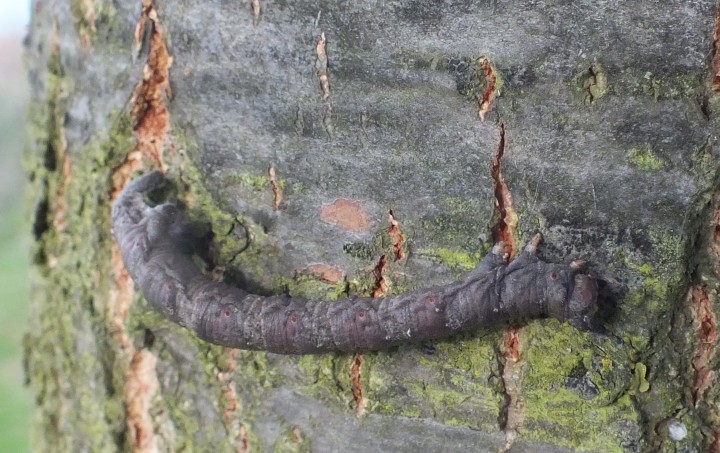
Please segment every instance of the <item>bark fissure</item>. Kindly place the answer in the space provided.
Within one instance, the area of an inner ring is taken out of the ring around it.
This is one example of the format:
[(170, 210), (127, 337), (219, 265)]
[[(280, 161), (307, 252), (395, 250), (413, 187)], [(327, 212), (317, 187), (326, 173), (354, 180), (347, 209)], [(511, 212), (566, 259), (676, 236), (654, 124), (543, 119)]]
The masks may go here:
[(154, 453), (158, 451), (158, 445), (152, 418), (150, 412), (154, 398), (158, 390), (158, 383), (155, 368), (158, 361), (153, 354), (143, 349), (134, 353), (125, 379), (124, 397), (126, 413), (126, 420), (133, 451), (137, 453)]
[[(502, 378), (505, 395), (505, 404), (502, 410), (501, 418), (504, 422), (502, 427), (505, 433), (506, 440), (504, 451), (510, 450), (516, 439), (524, 419), (523, 381), (525, 362), (522, 358), (521, 344), (520, 340), (522, 332), (521, 328), (517, 326), (512, 326), (504, 331), (504, 337)], [(507, 253), (510, 260), (515, 256), (518, 232), (518, 217), (513, 205), (513, 198), (502, 172), (502, 161), (505, 151), (505, 125), (500, 123), (500, 138), (497, 150), (492, 159), (491, 174), (494, 184), (495, 206), (499, 218), (492, 228), (493, 240), (504, 245), (503, 253)], [(533, 245), (537, 248), (537, 242)]]
[(510, 451), (515, 441), (519, 435), (519, 431), (524, 421), (525, 403), (523, 393), (523, 381), (526, 363), (521, 356), (521, 343), (522, 329), (515, 326), (507, 329), (504, 334), (502, 378), (505, 395), (505, 404), (502, 416), (502, 428), (505, 433), (505, 445), (503, 451)]
[(165, 169), (163, 151), (166, 145), (166, 140), (170, 127), (170, 116), (167, 104), (172, 95), (170, 85), (169, 71), (173, 60), (165, 42), (165, 33), (152, 0), (142, 0), (142, 10), (135, 29), (135, 44), (136, 52), (140, 52), (145, 33), (149, 34), (148, 45), (148, 55), (143, 71), (142, 79), (138, 83), (130, 101), (131, 113), (135, 123), (134, 130), (136, 135), (137, 145), (126, 157), (124, 161), (114, 170), (113, 181), (112, 200), (116, 198), (125, 186), (134, 172), (140, 168), (144, 159), (148, 159), (156, 168)]
[(358, 353), (353, 356), (351, 371), (351, 381), (352, 385), (351, 389), (355, 406), (355, 413), (359, 416), (364, 415), (367, 403), (367, 401), (364, 395), (361, 379), (362, 367), (364, 359), (364, 353)]
[(496, 92), (496, 76), (488, 58), (483, 58), (482, 63), (482, 69), (485, 75), (486, 81), (486, 85), (479, 100), (478, 107), (478, 114), (481, 120), (484, 121), (487, 114), (492, 106)]
[(492, 227), (493, 241), (498, 242), (503, 241), (508, 249), (509, 257), (511, 259), (516, 255), (518, 216), (513, 207), (513, 200), (512, 195), (502, 173), (501, 166), (503, 157), (505, 150), (505, 128), (504, 124), (500, 124), (500, 131), (498, 148), (492, 159), (491, 174), (494, 184), (495, 205), (499, 218), (495, 225)]
[(268, 172), (268, 177), (269, 181), (273, 194), (273, 209), (278, 211), (283, 201), (283, 192), (281, 187), (276, 177), (276, 171), (274, 165), (270, 165)]
[(260, 18), (262, 11), (261, 3), (260, 0), (251, 0), (251, 7), (253, 14), (253, 25), (257, 26), (259, 24)]
[(720, 9), (717, 10), (715, 18), (715, 24), (713, 32), (712, 53), (712, 60), (711, 64), (712, 74), (712, 89), (715, 94), (720, 93)]
[(696, 335), (697, 335), (698, 346), (692, 361), (692, 365), (695, 371), (694, 381), (692, 387), (692, 392), (693, 404), (696, 405), (703, 399), (703, 395), (705, 391), (713, 382), (715, 378), (715, 372), (708, 366), (718, 340), (717, 324), (714, 311), (713, 297), (709, 295), (707, 290), (701, 287), (694, 287), (691, 291), (691, 304), (694, 321), (697, 327)]
[[(113, 170), (112, 181), (111, 200), (115, 200), (127, 184), (134, 172), (141, 168), (143, 160), (147, 159), (159, 168), (164, 168), (162, 154), (170, 124), (167, 102), (171, 95), (169, 80), (169, 69), (172, 63), (172, 59), (166, 46), (164, 32), (156, 10), (151, 0), (142, 0), (141, 15), (136, 25), (135, 34), (135, 47), (137, 52), (141, 50), (143, 34), (149, 33), (149, 48), (142, 79), (138, 82), (131, 100), (131, 113), (135, 123), (136, 145), (127, 155), (121, 164)], [(111, 253), (111, 266), (114, 276), (114, 288), (111, 294), (109, 306), (111, 311), (111, 328), (121, 348), (132, 354), (134, 349), (124, 326), (132, 304), (133, 285), (125, 268), (117, 245), (113, 243)]]
[(217, 379), (222, 388), (223, 401), (222, 416), (223, 423), (226, 429), (231, 442), (237, 453), (246, 453), (250, 451), (250, 442), (242, 422), (239, 417), (240, 413), (241, 405), (235, 381), (235, 376), (238, 365), (238, 361), (241, 356), (241, 351), (237, 349), (227, 349), (223, 355), (223, 362), (225, 362), (223, 369), (217, 372)]
[(404, 248), (405, 242), (405, 237), (400, 228), (400, 224), (391, 209), (388, 214), (390, 226), (388, 230), (391, 239), (394, 258), (395, 261), (401, 261), (406, 257)]
[[(135, 27), (135, 51), (140, 52), (144, 35), (148, 34), (148, 54), (141, 79), (137, 84), (130, 102), (130, 111), (133, 118), (136, 146), (112, 172), (111, 200), (115, 200), (127, 184), (134, 172), (141, 168), (143, 160), (147, 159), (158, 168), (164, 169), (163, 153), (170, 127), (170, 117), (167, 103), (171, 96), (169, 73), (172, 60), (165, 42), (165, 34), (152, 0), (142, 0), (141, 14)], [(108, 303), (111, 330), (120, 349), (131, 358), (129, 369), (125, 379), (124, 402), (127, 411), (126, 421), (133, 450), (139, 452), (154, 452), (159, 450), (150, 412), (154, 395), (157, 390), (156, 360), (153, 354), (144, 349), (135, 350), (126, 327), (126, 322), (133, 303), (133, 283), (123, 262), (117, 242), (111, 245), (111, 268), (113, 276), (113, 286)]]
[(386, 255), (382, 255), (379, 259), (376, 265), (373, 270), (374, 284), (371, 293), (371, 297), (376, 298), (384, 297), (388, 290), (388, 285), (385, 276), (385, 271), (388, 265), (388, 261)]

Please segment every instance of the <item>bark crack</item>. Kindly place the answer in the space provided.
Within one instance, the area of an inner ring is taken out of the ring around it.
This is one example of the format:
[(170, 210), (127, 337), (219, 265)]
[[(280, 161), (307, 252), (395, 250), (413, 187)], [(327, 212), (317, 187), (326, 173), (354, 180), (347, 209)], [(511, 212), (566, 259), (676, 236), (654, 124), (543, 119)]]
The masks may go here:
[(519, 430), (524, 420), (526, 403), (523, 394), (523, 381), (525, 372), (526, 362), (521, 359), (521, 341), (522, 329), (518, 327), (511, 327), (505, 331), (504, 337), (503, 352), (504, 363), (502, 373), (505, 395), (505, 406), (503, 410), (503, 426), (506, 442), (502, 451), (509, 451), (519, 435)]
[(588, 68), (587, 77), (584, 83), (585, 95), (584, 103), (587, 105), (591, 105), (596, 100), (602, 97), (606, 93), (608, 89), (607, 76), (603, 68), (599, 64), (595, 63)]
[(133, 355), (126, 377), (124, 389), (124, 400), (126, 412), (126, 420), (133, 452), (138, 453), (153, 453), (159, 451), (152, 418), (150, 414), (153, 399), (158, 389), (156, 370), (157, 359), (154, 355), (145, 349), (141, 349)]
[[(142, 45), (142, 37), (146, 32), (150, 34), (148, 55), (143, 72), (143, 77), (136, 86), (131, 101), (131, 113), (135, 121), (134, 129), (137, 141), (136, 146), (113, 172), (111, 197), (113, 201), (118, 197), (131, 178), (132, 174), (140, 168), (143, 160), (147, 158), (158, 168), (164, 169), (162, 154), (170, 124), (167, 101), (171, 96), (169, 81), (169, 69), (172, 64), (172, 60), (165, 43), (164, 32), (157, 13), (151, 0), (142, 0), (142, 11), (135, 30), (135, 51), (139, 52)], [(115, 284), (110, 296), (111, 328), (121, 348), (132, 355), (133, 348), (125, 328), (125, 323), (132, 304), (133, 284), (124, 266), (118, 246), (114, 242), (111, 252), (111, 266), (113, 270)]]
[(62, 233), (66, 227), (66, 218), (68, 210), (68, 205), (66, 195), (68, 187), (72, 179), (72, 166), (68, 155), (63, 152), (62, 155), (61, 180), (55, 196), (55, 207), (53, 215), (53, 226), (58, 233)]
[(283, 192), (281, 187), (276, 178), (276, 171), (274, 165), (271, 164), (268, 171), (269, 182), (273, 192), (273, 209), (277, 211), (280, 207), (283, 200)]
[(492, 234), (494, 242), (504, 241), (509, 250), (511, 260), (515, 256), (516, 252), (515, 244), (519, 242), (517, 238), (518, 216), (513, 207), (513, 198), (502, 173), (501, 166), (505, 150), (505, 129), (504, 124), (500, 123), (500, 139), (498, 148), (492, 160), (491, 172), (491, 176), (494, 182), (495, 206), (500, 218), (492, 228)]
[(711, 69), (712, 67), (712, 91), (716, 94), (720, 93), (720, 17), (720, 8), (715, 16), (715, 25), (713, 33), (712, 56)]
[(486, 115), (489, 111), (495, 98), (497, 81), (494, 71), (488, 58), (483, 58), (482, 63), (482, 69), (485, 75), (486, 81), (485, 88), (482, 95), (479, 99), (478, 108), (478, 114), (481, 120), (484, 121)]
[[(113, 201), (118, 197), (131, 178), (132, 174), (140, 168), (144, 159), (148, 159), (157, 167), (164, 170), (162, 154), (170, 124), (167, 102), (171, 95), (169, 80), (169, 69), (173, 62), (165, 43), (164, 31), (152, 0), (142, 0), (141, 14), (136, 25), (135, 34), (135, 51), (140, 51), (144, 34), (149, 33), (148, 56), (144, 66), (142, 79), (137, 84), (130, 102), (136, 137), (136, 146), (113, 171), (111, 197)], [(126, 420), (134, 452), (157, 452), (158, 448), (150, 411), (152, 401), (158, 389), (155, 355), (146, 350), (136, 351), (125, 326), (133, 301), (134, 285), (124, 265), (117, 242), (113, 242), (111, 249), (111, 266), (114, 284), (109, 296), (110, 329), (121, 350), (132, 357), (126, 376), (124, 394)]]
[(328, 59), (326, 51), (326, 40), (325, 33), (321, 32), (320, 36), (316, 44), (316, 53), (317, 57), (315, 66), (322, 93), (322, 100), (324, 101), (323, 126), (328, 136), (332, 137), (333, 128), (332, 123), (332, 103), (330, 97), (330, 89), (329, 78)]
[(261, 11), (262, 13), (260, 0), (251, 0), (251, 7), (253, 14), (253, 25), (256, 26), (259, 24), (261, 13)]
[(316, 52), (317, 58), (316, 63), (317, 75), (319, 80), (323, 95), (322, 99), (326, 101), (330, 98), (329, 71), (328, 70), (328, 60), (326, 50), (326, 40), (325, 33), (321, 31), (321, 35), (316, 43)]
[(351, 370), (352, 384), (352, 391), (356, 415), (360, 416), (364, 415), (367, 403), (367, 401), (363, 393), (363, 387), (361, 381), (361, 376), (362, 366), (364, 359), (364, 353), (356, 353), (353, 358)]
[(693, 404), (696, 405), (703, 399), (705, 392), (714, 380), (715, 372), (708, 366), (714, 350), (718, 338), (716, 317), (713, 310), (714, 302), (713, 297), (708, 293), (707, 289), (700, 287), (694, 287), (691, 291), (691, 307), (698, 343), (695, 353), (692, 360), (692, 365), (695, 371), (694, 380), (691, 391), (693, 399)]
[(129, 180), (133, 173), (139, 169), (144, 159), (150, 160), (155, 167), (165, 171), (163, 152), (170, 127), (170, 118), (167, 102), (172, 96), (169, 80), (169, 71), (173, 61), (165, 42), (165, 33), (152, 0), (142, 0), (142, 12), (135, 29), (135, 51), (140, 52), (144, 34), (149, 33), (148, 55), (143, 71), (143, 76), (136, 86), (130, 103), (137, 143), (133, 151), (128, 154), (123, 162), (114, 170), (112, 200), (116, 199)]
[(387, 282), (384, 275), (388, 262), (386, 255), (382, 255), (373, 270), (373, 274), (375, 279), (375, 283), (371, 292), (371, 297), (375, 298), (384, 297), (388, 291), (388, 287)]
[(399, 261), (403, 260), (406, 256), (404, 246), (405, 242), (405, 238), (400, 228), (399, 223), (392, 210), (389, 210), (389, 214), (388, 214), (390, 226), (388, 230), (391, 239), (394, 258), (395, 261)]
[(226, 429), (231, 442), (237, 453), (246, 453), (250, 451), (250, 445), (246, 430), (243, 424), (238, 418), (240, 407), (236, 385), (233, 378), (238, 366), (238, 359), (241, 354), (241, 350), (235, 348), (226, 350), (223, 354), (226, 364), (225, 369), (217, 372), (216, 377), (222, 388), (223, 408), (222, 417), (223, 423)]
[[(525, 404), (523, 394), (523, 381), (526, 362), (522, 358), (521, 337), (522, 329), (517, 326), (512, 326), (504, 331), (502, 380), (504, 385), (505, 403), (501, 416), (503, 428), (505, 432), (506, 441), (503, 451), (509, 451), (519, 434), (519, 429), (524, 420), (525, 412)], [(500, 217), (492, 229), (494, 243), (504, 242), (510, 260), (516, 255), (518, 216), (513, 207), (513, 200), (512, 195), (502, 173), (502, 161), (505, 151), (505, 125), (500, 123), (500, 139), (498, 148), (492, 160), (491, 175), (494, 182), (495, 206)]]
[[(691, 363), (694, 372), (691, 393), (693, 406), (703, 412), (709, 411), (709, 417), (705, 417), (712, 430), (711, 438), (708, 451), (715, 453), (720, 453), (720, 427), (716, 425), (717, 415), (717, 409), (712, 395), (717, 384), (716, 359), (716, 349), (718, 341), (718, 333), (717, 318), (715, 313), (717, 296), (717, 290), (712, 284), (708, 284), (701, 276), (695, 275), (695, 283), (691, 286), (688, 298), (693, 326), (695, 330), (695, 346)], [(715, 278), (720, 274), (720, 198), (716, 198), (712, 213), (712, 221), (705, 245), (708, 256), (710, 260), (711, 269), (704, 271), (712, 273)], [(704, 236), (704, 232), (699, 233)]]

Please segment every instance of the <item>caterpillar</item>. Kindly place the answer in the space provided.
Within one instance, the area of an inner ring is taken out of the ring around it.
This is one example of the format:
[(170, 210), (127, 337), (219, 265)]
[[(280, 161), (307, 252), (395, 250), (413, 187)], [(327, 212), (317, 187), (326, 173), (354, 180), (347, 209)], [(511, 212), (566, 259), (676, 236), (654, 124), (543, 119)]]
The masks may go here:
[(404, 343), (443, 338), (458, 332), (499, 325), (521, 319), (550, 317), (567, 322), (579, 329), (588, 329), (597, 308), (598, 289), (596, 279), (580, 272), (585, 262), (575, 261), (568, 265), (547, 263), (536, 255), (541, 236), (537, 234), (514, 260), (510, 262), (503, 243), (497, 243), (479, 265), (462, 280), (445, 285), (383, 298), (349, 297), (332, 301), (303, 299), (286, 295), (261, 296), (210, 278), (195, 264), (187, 244), (193, 233), (185, 210), (172, 201), (151, 206), (144, 200), (147, 194), (165, 183), (165, 177), (159, 170), (137, 177), (125, 189), (112, 206), (112, 230), (119, 246), (125, 267), (147, 301), (166, 318), (193, 331), (203, 340), (228, 347), (286, 354), (310, 354), (334, 351), (355, 352), (385, 349)]

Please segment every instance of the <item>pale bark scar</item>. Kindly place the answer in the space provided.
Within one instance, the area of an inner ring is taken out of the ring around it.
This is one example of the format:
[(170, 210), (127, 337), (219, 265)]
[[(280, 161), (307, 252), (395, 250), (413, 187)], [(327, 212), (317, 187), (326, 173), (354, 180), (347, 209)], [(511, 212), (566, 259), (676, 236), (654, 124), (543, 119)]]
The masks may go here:
[(360, 203), (344, 198), (339, 198), (332, 203), (322, 206), (320, 212), (321, 219), (344, 230), (358, 233), (367, 231), (371, 225), (370, 217)]

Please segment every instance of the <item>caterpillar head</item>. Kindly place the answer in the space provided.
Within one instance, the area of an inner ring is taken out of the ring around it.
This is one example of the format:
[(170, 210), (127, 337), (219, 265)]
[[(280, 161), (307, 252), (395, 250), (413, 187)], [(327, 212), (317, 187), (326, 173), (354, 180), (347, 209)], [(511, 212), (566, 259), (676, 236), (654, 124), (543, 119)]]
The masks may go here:
[(588, 330), (591, 326), (592, 319), (598, 308), (598, 287), (595, 279), (583, 274), (575, 274), (573, 284), (570, 288), (567, 303), (565, 309), (565, 320), (575, 327), (581, 330)]

